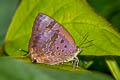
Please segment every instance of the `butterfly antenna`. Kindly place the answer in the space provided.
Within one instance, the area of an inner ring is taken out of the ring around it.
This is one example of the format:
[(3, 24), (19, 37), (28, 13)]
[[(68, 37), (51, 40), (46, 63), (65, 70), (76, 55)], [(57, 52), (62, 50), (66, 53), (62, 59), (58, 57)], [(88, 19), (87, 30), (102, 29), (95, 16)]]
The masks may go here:
[(92, 44), (90, 44), (90, 45), (82, 47), (81, 46), (82, 50), (84, 48), (86, 48), (94, 45)]
[(91, 41), (88, 41), (84, 43), (81, 44), (85, 44), (93, 42), (93, 40), (89, 40)]
[[(84, 36), (83, 39), (81, 40), (81, 42), (80, 42), (80, 46), (82, 46), (83, 44), (91, 43), (91, 44), (88, 45), (80, 48), (86, 48), (86, 47), (89, 47), (93, 45), (91, 42), (93, 42), (93, 40), (90, 40), (90, 41), (85, 42), (87, 40), (88, 37), (88, 32)], [(85, 43), (84, 42), (85, 42)]]
[(88, 37), (88, 31), (83, 37), (83, 38), (80, 42), (80, 46), (84, 44), (84, 43), (87, 39)]

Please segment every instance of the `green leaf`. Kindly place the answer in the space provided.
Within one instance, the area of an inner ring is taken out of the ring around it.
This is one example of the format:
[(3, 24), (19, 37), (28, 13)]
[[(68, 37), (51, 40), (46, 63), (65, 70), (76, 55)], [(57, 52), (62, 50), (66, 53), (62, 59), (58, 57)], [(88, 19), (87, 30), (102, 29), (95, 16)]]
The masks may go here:
[(96, 72), (77, 72), (65, 71), (61, 71), (54, 69), (49, 69), (45, 68), (37, 67), (31, 64), (25, 64), (18, 60), (16, 60), (8, 58), (0, 58), (0, 80), (32, 80), (30, 79), (35, 80), (115, 80), (110, 76), (102, 73)]
[[(120, 15), (120, 7), (119, 9), (120, 5), (120, 0), (115, 0), (117, 1), (111, 0), (96, 0), (98, 1), (94, 0), (87, 0), (89, 3), (95, 10), (97, 12), (101, 15), (105, 17), (111, 24), (113, 24), (115, 29), (120, 32), (120, 21), (119, 23)], [(118, 61), (116, 57), (111, 57), (113, 58), (109, 57), (106, 59), (106, 63), (107, 63), (109, 68), (111, 71), (111, 72), (115, 78), (116, 80), (120, 80), (119, 74), (120, 76), (120, 70), (118, 65), (116, 64), (119, 63), (119, 60)], [(105, 72), (107, 69), (106, 67)], [(101, 60), (98, 61), (101, 62)], [(119, 59), (119, 57), (117, 58)], [(116, 62), (117, 60), (118, 62)], [(95, 65), (94, 67), (96, 67)], [(104, 70), (103, 68), (102, 70)], [(103, 67), (103, 64), (102, 65)]]
[[(89, 72), (89, 71), (84, 69), (80, 67), (74, 68), (73, 67), (72, 63), (62, 63), (64, 64), (53, 65), (39, 64), (35, 64), (40, 67), (54, 69), (52, 68), (60, 70), (64, 71), (62, 70), (67, 71), (72, 71), (79, 72), (80, 71), (85, 72)], [(22, 61), (23, 62), (31, 64), (33, 64), (29, 58), (28, 56), (28, 58), (19, 56), (18, 57), (14, 56), (10, 57), (12, 56), (8, 56), (11, 58), (16, 58)]]
[[(92, 44), (92, 46), (85, 48), (83, 48), (81, 55), (93, 55), (97, 56), (112, 55), (120, 56), (120, 45), (120, 37), (118, 33), (114, 30), (110, 24), (101, 17), (96, 14), (89, 6), (85, 1), (81, 0), (64, 0), (66, 1), (60, 0), (49, 0), (51, 1), (45, 0), (23, 0), (20, 5), (13, 19), (7, 34), (5, 42), (5, 51), (10, 55), (23, 55), (24, 53), (19, 52), (18, 49), (23, 49), (28, 50), (29, 39), (30, 39), (33, 23), (38, 13), (44, 13), (50, 16), (60, 23), (61, 24), (68, 30), (75, 40), (77, 46), (78, 44), (80, 47), (84, 47)], [(80, 46), (80, 42), (83, 38), (83, 37), (87, 32), (89, 36), (88, 37), (85, 41), (86, 42), (90, 40), (93, 40), (93, 42)]]
[(120, 80), (120, 75), (119, 77), (120, 73), (120, 70), (118, 65), (116, 61), (113, 57), (109, 58), (106, 58), (106, 62), (108, 65), (112, 73), (116, 80)]
[(15, 10), (18, 4), (19, 0), (1, 0), (0, 3), (0, 45), (2, 45), (4, 41), (5, 35), (7, 31), (9, 25), (14, 12), (15, 12)]

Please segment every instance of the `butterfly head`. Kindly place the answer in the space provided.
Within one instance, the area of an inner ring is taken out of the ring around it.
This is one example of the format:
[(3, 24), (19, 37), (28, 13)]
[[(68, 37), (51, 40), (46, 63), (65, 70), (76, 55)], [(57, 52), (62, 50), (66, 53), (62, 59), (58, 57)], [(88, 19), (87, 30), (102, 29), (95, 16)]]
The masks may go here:
[(78, 46), (76, 46), (76, 50), (77, 49), (75, 53), (74, 52), (74, 57), (76, 57), (82, 50), (83, 49)]

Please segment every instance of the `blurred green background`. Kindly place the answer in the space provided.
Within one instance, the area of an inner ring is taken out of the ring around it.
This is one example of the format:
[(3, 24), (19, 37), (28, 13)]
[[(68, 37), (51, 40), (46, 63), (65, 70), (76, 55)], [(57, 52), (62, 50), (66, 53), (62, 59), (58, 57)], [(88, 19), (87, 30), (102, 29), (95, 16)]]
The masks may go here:
[(11, 21), (16, 9), (17, 9), (18, 5), (20, 2), (20, 0), (0, 0), (0, 45), (2, 45), (4, 40), (5, 35), (7, 31), (9, 25)]
[(120, 32), (120, 0), (87, 0), (88, 2), (94, 9), (97, 13), (105, 18), (113, 25), (116, 30)]

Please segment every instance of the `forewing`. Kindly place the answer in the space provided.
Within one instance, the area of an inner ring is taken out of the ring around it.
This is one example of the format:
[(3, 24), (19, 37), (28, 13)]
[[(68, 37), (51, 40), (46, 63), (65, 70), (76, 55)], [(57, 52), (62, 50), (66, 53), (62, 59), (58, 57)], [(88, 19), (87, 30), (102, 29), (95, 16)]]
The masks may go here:
[(60, 34), (66, 38), (72, 47), (76, 47), (75, 44), (75, 43), (72, 37), (67, 31), (65, 28), (60, 25), (60, 24), (50, 17), (44, 14), (38, 14), (38, 15), (34, 23), (33, 32), (34, 32), (45, 29), (51, 29), (58, 32)]

